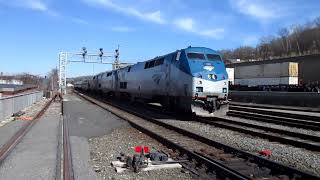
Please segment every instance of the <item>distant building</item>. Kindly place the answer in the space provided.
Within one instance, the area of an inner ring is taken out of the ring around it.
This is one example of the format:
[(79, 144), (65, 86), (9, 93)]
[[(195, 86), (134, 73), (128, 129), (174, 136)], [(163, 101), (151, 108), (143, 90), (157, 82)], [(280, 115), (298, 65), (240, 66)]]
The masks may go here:
[(8, 84), (19, 85), (23, 85), (23, 81), (15, 79), (0, 79), (0, 84)]

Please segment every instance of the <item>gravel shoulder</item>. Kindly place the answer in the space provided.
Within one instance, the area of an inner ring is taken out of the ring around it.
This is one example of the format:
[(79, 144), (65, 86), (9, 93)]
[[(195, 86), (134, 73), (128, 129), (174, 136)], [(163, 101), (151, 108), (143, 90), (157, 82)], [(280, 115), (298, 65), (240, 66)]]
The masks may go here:
[(25, 108), (22, 110), (21, 111), (25, 113), (18, 118), (10, 117), (9, 117), (5, 119), (1, 120), (0, 118), (0, 128), (4, 126), (9, 124), (14, 121), (22, 121), (24, 120), (19, 120), (20, 117), (20, 119), (29, 118), (29, 119), (35, 117), (35, 116), (49, 100), (44, 98), (37, 102), (36, 102), (30, 106)]
[(158, 170), (147, 172), (142, 172), (136, 173), (128, 171), (120, 174), (116, 173), (113, 167), (111, 167), (110, 163), (115, 160), (118, 155), (122, 152), (128, 155), (132, 156), (134, 152), (133, 148), (139, 145), (148, 146), (153, 149), (160, 150), (165, 149), (166, 147), (142, 133), (133, 128), (127, 125), (113, 130), (111, 134), (93, 138), (89, 139), (90, 153), (90, 162), (97, 173), (104, 179), (142, 179), (155, 180), (162, 179), (166, 180), (177, 179), (192, 179), (191, 174), (186, 173), (182, 172), (182, 169)]

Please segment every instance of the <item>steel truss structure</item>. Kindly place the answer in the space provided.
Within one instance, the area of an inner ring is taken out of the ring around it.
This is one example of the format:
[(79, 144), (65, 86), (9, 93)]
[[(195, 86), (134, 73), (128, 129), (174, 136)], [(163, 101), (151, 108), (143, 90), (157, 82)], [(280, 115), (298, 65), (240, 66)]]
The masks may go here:
[[(95, 53), (88, 54), (86, 48), (85, 49), (84, 47), (82, 52), (75, 53), (69, 52), (60, 52), (59, 55), (59, 89), (61, 93), (66, 94), (67, 82), (67, 65), (71, 63), (85, 63), (106, 64), (110, 64), (112, 65), (112, 69), (118, 69), (132, 64), (130, 63), (120, 63), (119, 58), (119, 46), (115, 51), (115, 53), (109, 53), (105, 54), (102, 48), (100, 48), (100, 52), (97, 54), (93, 54)], [(114, 60), (110, 60), (110, 59), (114, 57)]]

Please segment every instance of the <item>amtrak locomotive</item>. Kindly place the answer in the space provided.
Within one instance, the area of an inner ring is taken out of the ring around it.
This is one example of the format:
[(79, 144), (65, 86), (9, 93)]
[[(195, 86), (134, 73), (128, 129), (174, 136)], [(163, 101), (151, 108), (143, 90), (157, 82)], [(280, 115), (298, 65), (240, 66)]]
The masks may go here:
[(145, 102), (159, 102), (162, 106), (181, 111), (194, 113), (198, 115), (203, 115), (218, 116), (224, 114), (228, 108), (228, 77), (224, 63), (218, 53), (211, 49), (203, 47), (189, 47), (184, 49), (178, 50), (169, 54), (157, 57), (153, 59), (116, 70), (104, 72), (96, 75), (91, 80), (80, 85), (83, 90), (88, 90), (115, 96), (125, 96), (133, 100), (142, 100)]

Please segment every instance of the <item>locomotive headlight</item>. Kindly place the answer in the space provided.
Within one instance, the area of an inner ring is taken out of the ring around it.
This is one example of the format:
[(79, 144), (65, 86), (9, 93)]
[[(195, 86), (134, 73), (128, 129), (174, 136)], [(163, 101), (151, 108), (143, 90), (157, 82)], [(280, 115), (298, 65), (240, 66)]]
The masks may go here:
[(208, 78), (213, 80), (217, 79), (217, 76), (213, 74), (208, 74)]
[(223, 88), (223, 93), (227, 93), (227, 88)]

